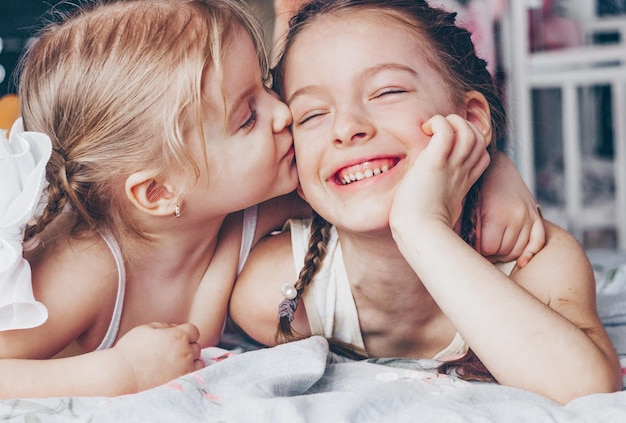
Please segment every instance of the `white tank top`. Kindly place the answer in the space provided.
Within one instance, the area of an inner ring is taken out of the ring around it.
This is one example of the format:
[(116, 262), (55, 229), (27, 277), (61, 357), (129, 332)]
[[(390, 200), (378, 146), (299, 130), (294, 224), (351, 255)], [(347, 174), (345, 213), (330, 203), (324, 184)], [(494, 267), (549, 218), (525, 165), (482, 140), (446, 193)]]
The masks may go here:
[[(313, 282), (307, 287), (302, 296), (312, 334), (340, 340), (353, 346), (362, 356), (367, 356), (364, 343), (360, 329), (358, 314), (343, 261), (342, 252), (337, 233), (333, 225), (330, 233), (330, 237), (327, 247), (327, 254)], [(304, 265), (304, 258), (307, 251), (310, 235), (310, 219), (290, 220), (287, 224), (290, 228), (294, 262), (297, 274)], [(468, 349), (468, 345), (458, 331), (449, 345), (435, 355), (433, 359), (442, 360), (448, 357), (465, 354)], [(509, 275), (515, 266), (515, 261), (495, 264), (504, 274)]]
[[(122, 254), (118, 243), (110, 232), (102, 232), (101, 235), (108, 246), (115, 260), (118, 272), (118, 291), (111, 321), (106, 333), (101, 343), (97, 348), (97, 350), (107, 349), (112, 347), (117, 337), (121, 320), (123, 308), (126, 277), (125, 268)], [(258, 207), (256, 205), (244, 210), (243, 217), (242, 239), (239, 257), (238, 270), (237, 274), (240, 272), (250, 252), (256, 228), (258, 212)]]

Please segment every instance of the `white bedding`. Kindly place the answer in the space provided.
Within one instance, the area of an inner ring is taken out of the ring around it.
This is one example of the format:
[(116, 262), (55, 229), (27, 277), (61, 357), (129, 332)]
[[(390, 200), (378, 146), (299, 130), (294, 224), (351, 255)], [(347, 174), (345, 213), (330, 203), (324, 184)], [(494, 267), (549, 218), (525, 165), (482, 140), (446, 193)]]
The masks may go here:
[[(198, 421), (217, 422), (429, 422), (626, 422), (626, 391), (586, 396), (562, 406), (536, 394), (495, 384), (470, 383), (447, 376), (438, 375), (434, 369), (438, 363), (431, 360), (374, 360), (355, 362), (337, 362), (329, 352), (326, 341), (318, 336), (309, 339), (268, 349), (253, 350), (250, 343), (228, 344), (229, 349), (211, 348), (203, 351), (205, 359), (212, 364), (201, 370), (177, 379), (167, 384), (141, 393), (112, 398), (88, 397), (6, 400), (0, 402), (0, 420), (12, 422), (194, 422)], [(590, 252), (598, 281), (598, 300), (599, 312), (620, 355), (622, 367), (626, 369), (626, 257), (608, 252)]]

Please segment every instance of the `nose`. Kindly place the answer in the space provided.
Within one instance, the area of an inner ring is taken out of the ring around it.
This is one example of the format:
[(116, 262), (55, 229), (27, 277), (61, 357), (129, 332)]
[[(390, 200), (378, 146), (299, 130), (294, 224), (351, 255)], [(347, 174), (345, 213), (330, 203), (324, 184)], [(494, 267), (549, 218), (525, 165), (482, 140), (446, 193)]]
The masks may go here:
[(358, 109), (341, 110), (337, 108), (334, 124), (334, 143), (337, 145), (349, 145), (355, 143), (368, 141), (375, 133), (375, 129), (367, 117), (364, 111)]
[(274, 105), (273, 109), (273, 113), (272, 128), (274, 133), (280, 133), (292, 124), (292, 115), (290, 110), (286, 104), (282, 102), (274, 92), (270, 92), (273, 98)]

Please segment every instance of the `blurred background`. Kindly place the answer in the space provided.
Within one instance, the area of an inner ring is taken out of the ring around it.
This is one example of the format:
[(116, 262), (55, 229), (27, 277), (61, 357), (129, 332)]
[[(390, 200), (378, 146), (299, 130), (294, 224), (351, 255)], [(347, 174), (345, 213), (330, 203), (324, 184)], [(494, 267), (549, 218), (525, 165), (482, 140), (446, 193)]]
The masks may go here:
[[(479, 55), (484, 58), (502, 90), (510, 117), (510, 133), (502, 143), (541, 205), (544, 216), (571, 231), (587, 249), (606, 249), (626, 252), (626, 39), (626, 0), (428, 0), (433, 4), (456, 11), (460, 23), (471, 31)], [(0, 0), (0, 97), (16, 92), (15, 65), (28, 41), (45, 21), (55, 18), (50, 9), (60, 12), (71, 10), (71, 6), (59, 0)], [(301, 0), (247, 0), (249, 5), (264, 26), (267, 44), (271, 46), (275, 29), (275, 13)]]

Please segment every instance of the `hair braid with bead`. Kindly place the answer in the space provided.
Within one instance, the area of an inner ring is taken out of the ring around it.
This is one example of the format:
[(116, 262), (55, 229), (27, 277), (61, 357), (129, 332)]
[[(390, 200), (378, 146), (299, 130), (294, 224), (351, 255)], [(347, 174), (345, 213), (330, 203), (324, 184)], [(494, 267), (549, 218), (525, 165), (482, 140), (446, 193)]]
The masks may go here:
[[(298, 279), (294, 285), (298, 296), (294, 299), (292, 313), (293, 313), (304, 290), (311, 282), (320, 268), (327, 253), (327, 247), (330, 236), (330, 231), (331, 225), (314, 211), (312, 215), (309, 244), (308, 250), (304, 259), (304, 265), (299, 274)], [(292, 316), (280, 316), (276, 336), (276, 342), (280, 344), (302, 338), (294, 332), (291, 326)]]
[[(470, 32), (456, 25), (456, 13), (429, 6), (424, 0), (313, 0), (305, 5), (292, 17), (281, 55), (274, 71), (274, 81), (276, 90), (283, 96), (284, 67), (287, 53), (301, 30), (321, 16), (345, 13), (351, 10), (378, 10), (392, 17), (401, 25), (410, 29), (429, 46), (429, 55), (424, 55), (440, 73), (451, 90), (454, 100), (460, 103), (468, 92), (477, 91), (483, 94), (489, 104), (493, 131), (492, 139), (488, 148), (489, 153), (502, 146), (505, 138), (507, 119), (498, 88), (484, 61), (476, 55)], [(469, 244), (474, 246), (476, 239), (476, 207), (479, 201), (480, 179), (470, 190), (465, 199), (461, 225), (461, 237)], [(442, 366), (441, 370), (449, 371), (453, 369), (462, 377), (468, 379), (493, 380), (490, 374), (471, 349), (465, 357)], [(307, 256), (314, 260), (314, 251), (310, 250)]]

